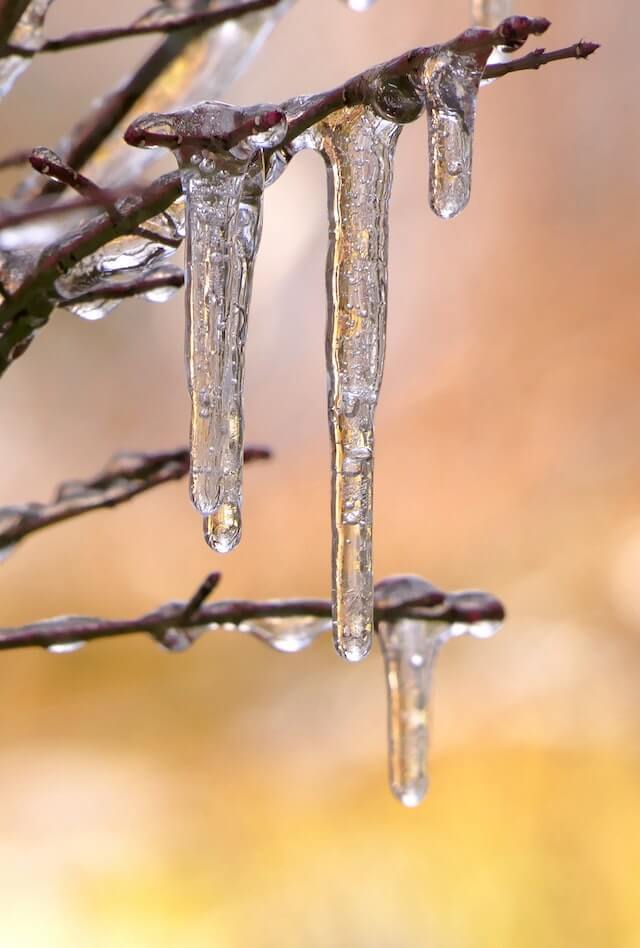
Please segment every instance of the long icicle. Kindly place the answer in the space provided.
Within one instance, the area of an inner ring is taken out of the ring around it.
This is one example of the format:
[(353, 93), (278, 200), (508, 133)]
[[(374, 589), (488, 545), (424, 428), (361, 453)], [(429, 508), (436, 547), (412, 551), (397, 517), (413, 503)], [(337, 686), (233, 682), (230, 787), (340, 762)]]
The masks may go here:
[[(236, 547), (241, 537), (244, 354), (253, 269), (260, 241), (265, 167), (260, 150), (280, 144), (288, 125), (284, 113), (264, 105), (251, 109), (237, 109), (224, 103), (204, 102), (188, 110), (167, 115), (149, 114), (136, 121), (134, 128), (154, 141), (154, 133), (168, 134), (179, 161), (186, 200), (186, 353), (188, 384), (192, 402), (190, 489), (192, 503), (203, 517), (205, 538), (212, 549), (225, 554)], [(224, 142), (238, 127), (247, 125), (255, 131), (243, 137), (237, 146), (227, 147)], [(203, 144), (182, 148), (182, 141), (194, 137)]]
[(392, 180), (394, 151), (400, 128), (396, 123), (383, 119), (364, 105), (336, 112), (316, 127), (318, 149), (324, 156), (328, 169), (330, 235), (327, 268), (327, 284), (329, 305), (326, 348), (328, 379), (328, 409), (332, 451), (332, 563), (335, 648), (348, 661), (360, 661), (371, 649), (373, 626), (372, 521), (374, 437), (374, 415), (382, 377), (385, 345), (387, 295), (388, 209)]

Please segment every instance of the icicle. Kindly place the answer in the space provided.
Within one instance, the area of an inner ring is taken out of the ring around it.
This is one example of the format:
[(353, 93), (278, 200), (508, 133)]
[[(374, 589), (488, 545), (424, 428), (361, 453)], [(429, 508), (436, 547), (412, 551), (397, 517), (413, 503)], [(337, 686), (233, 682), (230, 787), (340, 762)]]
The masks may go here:
[(285, 653), (296, 653), (310, 646), (318, 636), (330, 630), (331, 624), (330, 620), (300, 616), (302, 617), (280, 617), (256, 619), (241, 623), (237, 628), (241, 632), (250, 634), (277, 651)]
[(435, 213), (446, 219), (456, 216), (468, 203), (471, 187), (472, 153), (477, 94), (482, 76), (490, 50), (486, 50), (460, 53), (445, 46), (425, 60), (422, 77), (428, 124), (430, 177), (430, 204)]
[(44, 41), (43, 27), (45, 17), (52, 0), (30, 0), (9, 38), (8, 43), (12, 46), (21, 48), (27, 51), (27, 55), (9, 55), (0, 59), (0, 98), (8, 93), (16, 80), (28, 67), (32, 60), (32, 55), (40, 49)]
[(367, 655), (371, 647), (373, 626), (372, 517), (374, 414), (382, 378), (386, 325), (388, 214), (395, 146), (401, 128), (362, 105), (338, 111), (315, 127), (316, 145), (328, 165), (330, 240), (327, 267), (329, 306), (326, 347), (329, 391), (329, 422), (332, 445), (332, 504), (334, 640), (338, 654), (350, 661), (359, 661)]
[[(434, 619), (400, 618), (379, 623), (378, 632), (385, 665), (388, 706), (388, 735), (389, 779), (393, 795), (406, 806), (415, 807), (423, 800), (428, 788), (427, 757), (429, 745), (429, 703), (433, 672), (440, 649), (449, 639), (467, 634), (479, 638), (488, 638), (497, 632), (501, 622), (482, 618), (477, 621), (447, 623), (437, 620), (434, 613)], [(410, 600), (433, 595), (433, 587), (417, 576), (392, 577), (377, 586), (376, 601), (379, 607), (395, 608)], [(486, 606), (487, 596), (470, 592), (454, 595), (460, 613), (473, 616), (475, 603), (482, 597), (482, 605)], [(486, 614), (486, 608), (479, 612)]]
[[(186, 296), (186, 349), (189, 389), (192, 403), (190, 492), (193, 504), (204, 517), (204, 535), (211, 548), (224, 553), (236, 547), (241, 535), (244, 352), (253, 270), (261, 233), (262, 196), (265, 183), (265, 164), (259, 151), (279, 145), (287, 132), (287, 119), (282, 111), (266, 106), (240, 110), (222, 103), (206, 102), (187, 110), (167, 115), (152, 114), (138, 119), (132, 127), (143, 147), (151, 133), (165, 134), (171, 147), (175, 143), (187, 203)], [(249, 129), (237, 144), (224, 144), (241, 127)], [(183, 144), (196, 139), (201, 145)]]
[(379, 624), (379, 633), (385, 664), (388, 701), (388, 742), (390, 787), (395, 797), (406, 806), (417, 806), (423, 799), (428, 789), (427, 758), (429, 740), (428, 725), (429, 701), (433, 669), (441, 643), (427, 621), (410, 619), (403, 619)]

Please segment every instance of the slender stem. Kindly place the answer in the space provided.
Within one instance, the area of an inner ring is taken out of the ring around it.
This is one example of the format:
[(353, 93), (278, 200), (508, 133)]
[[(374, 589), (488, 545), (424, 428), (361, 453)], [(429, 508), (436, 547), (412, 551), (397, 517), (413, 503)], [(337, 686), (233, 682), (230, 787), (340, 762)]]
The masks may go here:
[[(13, 507), (0, 508), (0, 551), (10, 549), (27, 536), (35, 532), (92, 511), (115, 507), (157, 486), (184, 477), (189, 469), (189, 451), (185, 448), (167, 452), (122, 454), (115, 456), (100, 474), (88, 480), (67, 482), (59, 485), (51, 503), (34, 503)], [(243, 454), (245, 462), (269, 459), (271, 455), (267, 448), (256, 446), (248, 446)]]
[[(275, 6), (281, 0), (248, 0), (223, 9), (209, 10), (194, 12), (168, 19), (146, 22), (135, 22), (127, 26), (73, 32), (61, 37), (47, 40), (38, 52), (55, 52), (107, 42), (114, 40), (153, 34), (168, 34), (195, 27), (202, 28), (211, 28), (231, 19), (237, 19), (246, 15)], [(16, 50), (29, 56), (30, 51)]]
[[(132, 619), (112, 620), (102, 618), (68, 617), (47, 620), (23, 626), (0, 629), (0, 650), (34, 647), (48, 648), (145, 632), (161, 642), (167, 632), (182, 629), (197, 629), (204, 632), (220, 625), (231, 625), (243, 631), (242, 624), (252, 620), (303, 617), (331, 618), (331, 603), (325, 600), (297, 599), (262, 601), (238, 600), (205, 604), (206, 597), (218, 586), (220, 575), (216, 572), (205, 578), (187, 602), (169, 602), (150, 613)], [(422, 605), (414, 599), (395, 607), (377, 607), (374, 622), (397, 620), (402, 617), (417, 618), (438, 624), (500, 622), (506, 617), (502, 604), (490, 594), (475, 592), (471, 607), (466, 593), (440, 593), (438, 605)]]

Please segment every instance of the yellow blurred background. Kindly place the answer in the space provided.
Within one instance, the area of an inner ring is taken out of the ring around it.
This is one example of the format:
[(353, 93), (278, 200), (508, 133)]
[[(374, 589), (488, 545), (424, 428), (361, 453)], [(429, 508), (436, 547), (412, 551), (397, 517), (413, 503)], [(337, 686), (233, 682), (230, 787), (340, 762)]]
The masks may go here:
[[(509, 622), (492, 642), (458, 641), (443, 652), (436, 680), (430, 795), (420, 810), (404, 811), (386, 788), (384, 681), (379, 653), (357, 668), (339, 662), (326, 639), (298, 656), (279, 655), (236, 633), (211, 633), (184, 655), (166, 654), (142, 637), (95, 644), (75, 654), (3, 653), (0, 662), (0, 948), (174, 948), (604, 948), (640, 946), (639, 851), (640, 410), (638, 33), (640, 12), (632, 3), (551, 0), (525, 12), (550, 16), (547, 46), (563, 46), (584, 36), (604, 43), (593, 61), (565, 63), (498, 81), (480, 94), (472, 203), (458, 220), (446, 224), (428, 211), (424, 120), (406, 129), (400, 142), (392, 203), (388, 354), (377, 428), (375, 576), (415, 571), (448, 588), (485, 587), (507, 601)], [(329, 481), (323, 344), (326, 225), (324, 170), (316, 155), (304, 154), (267, 195), (263, 244), (257, 267), (249, 340), (246, 403), (248, 441), (270, 444), (276, 458), (247, 470), (244, 540), (226, 560), (207, 551), (184, 482), (158, 489), (120, 509), (84, 517), (29, 539), (1, 566), (2, 626), (67, 613), (127, 617), (189, 594), (210, 569), (224, 570), (223, 597), (327, 596), (329, 585)], [(90, 476), (117, 450), (169, 449), (185, 443), (189, 413), (183, 371), (182, 298), (163, 305), (128, 303), (97, 324), (57, 311), (32, 348), (2, 379), (0, 503), (46, 499), (63, 478)], [(382, 0), (364, 17), (331, 0), (300, 0), (228, 98), (247, 104), (325, 88), (412, 46), (448, 38), (469, 24), (467, 1)], [(138, 39), (37, 59), (3, 105), (3, 150), (55, 142), (154, 43)], [(119, 0), (103, 5), (58, 0), (47, 23), (49, 36), (82, 26), (126, 22), (143, 7)], [(3, 175), (4, 194), (16, 176)]]

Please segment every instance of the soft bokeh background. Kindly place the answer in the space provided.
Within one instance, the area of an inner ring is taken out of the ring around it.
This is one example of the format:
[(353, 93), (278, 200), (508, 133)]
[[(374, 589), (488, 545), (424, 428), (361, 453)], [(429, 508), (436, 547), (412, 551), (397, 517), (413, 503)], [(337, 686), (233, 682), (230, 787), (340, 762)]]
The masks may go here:
[[(384, 685), (379, 654), (355, 669), (338, 662), (326, 640), (299, 656), (282, 656), (236, 634), (210, 634), (185, 655), (168, 655), (141, 638), (94, 645), (72, 656), (3, 652), (0, 664), (0, 945), (4, 948), (166, 948), (328, 948), (634, 947), (640, 944), (639, 842), (640, 462), (638, 204), (638, 11), (632, 3), (549, 0), (529, 10), (555, 21), (546, 42), (559, 47), (586, 35), (605, 44), (590, 63), (567, 63), (500, 81), (481, 93), (472, 203), (457, 221), (445, 224), (427, 211), (425, 124), (408, 127), (400, 143), (392, 208), (388, 360), (377, 428), (376, 575), (415, 571), (449, 588), (484, 586), (505, 598), (511, 614), (502, 634), (490, 642), (458, 641), (446, 649), (437, 672), (430, 798), (418, 811), (403, 811), (386, 790)], [(325, 218), (324, 171), (316, 156), (306, 154), (267, 195), (265, 232), (256, 277), (247, 374), (247, 439), (272, 445), (276, 459), (246, 472), (246, 530), (241, 548), (223, 561), (206, 550), (183, 483), (164, 487), (116, 511), (96, 514), (34, 537), (2, 566), (2, 625), (64, 613), (128, 616), (189, 593), (208, 570), (222, 568), (224, 596), (327, 595), (329, 582), (329, 484), (323, 359)], [(58, 311), (31, 350), (2, 380), (0, 503), (45, 498), (59, 480), (97, 471), (114, 450), (170, 448), (186, 441), (187, 411), (182, 352), (182, 299), (167, 304), (129, 303), (98, 324)], [(383, 0), (364, 17), (328, 0), (300, 0), (230, 97), (245, 103), (324, 88), (418, 43), (447, 38), (469, 23), (466, 1)], [(3, 149), (54, 142), (152, 43), (147, 39), (38, 59), (3, 106)], [(90, 24), (125, 22), (138, 8), (123, 0), (103, 6), (60, 0), (50, 16), (49, 35)]]

